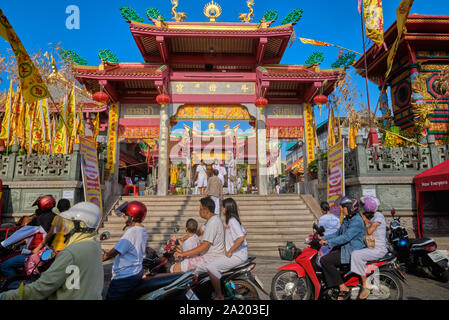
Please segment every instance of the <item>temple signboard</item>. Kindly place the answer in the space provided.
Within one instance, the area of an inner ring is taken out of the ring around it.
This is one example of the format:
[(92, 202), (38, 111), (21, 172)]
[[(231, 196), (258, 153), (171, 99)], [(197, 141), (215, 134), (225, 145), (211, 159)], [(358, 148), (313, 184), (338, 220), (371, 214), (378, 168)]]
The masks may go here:
[(270, 118), (302, 118), (302, 106), (298, 105), (270, 105), (265, 108), (266, 112), (266, 116)]
[(170, 83), (171, 94), (186, 94), (205, 95), (203, 94), (212, 95), (216, 94), (219, 95), (255, 95), (255, 82), (192, 82), (178, 81), (174, 81)]
[(120, 110), (120, 117), (123, 118), (142, 118), (159, 117), (160, 111), (160, 110), (159, 106), (155, 105), (134, 105), (122, 104)]

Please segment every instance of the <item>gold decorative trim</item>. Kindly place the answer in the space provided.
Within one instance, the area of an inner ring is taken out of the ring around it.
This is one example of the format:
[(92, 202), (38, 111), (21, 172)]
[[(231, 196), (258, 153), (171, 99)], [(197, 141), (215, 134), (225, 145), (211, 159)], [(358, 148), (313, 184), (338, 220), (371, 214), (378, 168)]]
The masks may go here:
[(216, 19), (221, 16), (222, 12), (222, 9), (220, 5), (216, 3), (212, 0), (211, 2), (205, 5), (204, 10), (204, 14), (208, 19), (209, 17), (209, 22), (216, 22)]

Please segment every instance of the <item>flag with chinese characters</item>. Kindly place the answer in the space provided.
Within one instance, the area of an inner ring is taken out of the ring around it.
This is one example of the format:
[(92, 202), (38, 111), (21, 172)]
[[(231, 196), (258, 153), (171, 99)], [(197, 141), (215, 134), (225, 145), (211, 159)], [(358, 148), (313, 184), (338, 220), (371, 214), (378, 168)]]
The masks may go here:
[(24, 143), (25, 137), (25, 127), (26, 115), (27, 105), (24, 101), (23, 96), (22, 96), (19, 110), (19, 114), (17, 119), (16, 128), (16, 132), (19, 144), (22, 148)]
[(85, 136), (84, 124), (84, 120), (82, 109), (80, 105), (79, 107), (77, 116), (76, 129), (76, 134), (75, 143), (79, 143), (79, 138)]
[(0, 10), (0, 36), (4, 38), (11, 46), (16, 57), (18, 69), (18, 75), (20, 82), (20, 86), (23, 91), (23, 95), (25, 102), (30, 104), (36, 101), (51, 97), (47, 87), (43, 81), (39, 72), (32, 61), (23, 45), (11, 25), (1, 9)]
[(351, 121), (350, 120), (349, 130), (348, 141), (348, 145), (350, 149), (355, 149), (356, 147), (356, 138), (358, 131), (353, 122)]
[(387, 71), (385, 75), (385, 79), (387, 79), (391, 71), (396, 53), (404, 31), (406, 22), (411, 8), (413, 4), (414, 0), (402, 0), (396, 11), (397, 20), (396, 23), (397, 27), (398, 35), (395, 41), (392, 46), (389, 50), (387, 61)]
[(65, 119), (67, 127), (66, 130), (67, 130), (68, 148), (68, 153), (71, 154), (73, 150), (73, 145), (76, 139), (76, 112), (75, 91), (75, 87), (74, 85), (68, 97), (67, 107), (65, 110)]
[(0, 139), (2, 140), (6, 140), (5, 146), (9, 144), (10, 122), (11, 124), (11, 112), (13, 100), (13, 93), (12, 80), (11, 80), (7, 98), (5, 108), (5, 112), (3, 117), (2, 126), (0, 134)]
[(25, 118), (24, 121), (24, 138), (21, 147), (26, 149), (28, 155), (32, 153), (31, 143), (32, 138), (31, 140), (32, 120), (32, 116), (34, 113), (34, 107), (35, 109), (37, 103), (30, 104), (32, 105), (26, 104)]
[[(56, 134), (53, 143), (53, 154), (67, 154), (67, 140), (66, 125), (65, 125), (63, 116), (59, 113), (58, 112), (56, 119), (55, 118)], [(67, 101), (67, 95), (64, 99), (64, 115), (65, 113)]]
[(9, 146), (13, 146), (15, 144), (20, 144), (19, 141), (18, 129), (20, 118), (19, 120), (21, 109), (22, 99), (21, 90), (19, 89), (18, 93), (15, 94), (14, 97), (12, 106), (11, 111), (10, 132), (9, 141)]
[[(107, 158), (106, 168), (110, 173), (113, 175), (116, 161), (117, 139), (118, 119), (118, 105), (113, 103), (110, 107), (109, 115), (108, 134)], [(149, 157), (150, 151), (148, 147), (147, 159)]]
[(304, 114), (306, 137), (306, 144), (307, 160), (307, 164), (315, 160), (315, 142), (313, 124), (314, 126), (313, 119), (312, 110), (312, 106), (310, 103), (306, 103), (304, 109)]
[(336, 143), (335, 134), (334, 129), (335, 131), (335, 119), (333, 109), (332, 107), (329, 108), (328, 127), (328, 145), (329, 147), (334, 145)]
[(100, 130), (100, 121), (99, 114), (98, 112), (94, 120), (92, 120), (93, 130), (93, 139), (97, 145), (97, 138), (99, 134)]
[(330, 44), (325, 42), (315, 40), (311, 39), (303, 38), (299, 38), (302, 43), (307, 44), (311, 44), (317, 46), (330, 46)]
[(363, 0), (363, 7), (365, 26), (366, 33), (367, 37), (373, 41), (376, 45), (380, 47), (384, 42), (384, 28), (383, 17), (382, 0)]

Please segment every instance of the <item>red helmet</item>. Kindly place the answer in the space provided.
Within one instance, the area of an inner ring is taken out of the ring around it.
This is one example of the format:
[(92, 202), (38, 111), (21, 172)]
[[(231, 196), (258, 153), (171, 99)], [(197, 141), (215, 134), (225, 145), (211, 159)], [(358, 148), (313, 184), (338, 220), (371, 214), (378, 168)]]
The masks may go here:
[(147, 207), (142, 203), (138, 201), (133, 201), (127, 204), (125, 211), (128, 216), (132, 217), (132, 219), (136, 222), (141, 222), (145, 219), (147, 212)]
[(38, 206), (39, 210), (44, 211), (50, 210), (56, 206), (56, 202), (55, 198), (51, 195), (44, 195), (46, 196), (41, 196), (36, 199), (32, 206)]

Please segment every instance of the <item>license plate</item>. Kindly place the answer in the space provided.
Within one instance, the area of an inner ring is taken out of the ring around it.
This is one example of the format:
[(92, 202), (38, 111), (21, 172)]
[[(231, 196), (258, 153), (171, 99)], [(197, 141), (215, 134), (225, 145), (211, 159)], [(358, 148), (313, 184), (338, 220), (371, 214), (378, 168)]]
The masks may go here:
[(262, 289), (264, 289), (264, 288), (263, 284), (257, 276), (256, 274), (254, 277), (256, 282), (257, 282)]
[(447, 259), (447, 258), (441, 251), (437, 250), (433, 252), (428, 254), (429, 256), (435, 263), (445, 259)]
[(186, 294), (187, 299), (190, 300), (199, 300), (199, 299), (196, 295), (192, 290), (188, 290), (188, 292)]

